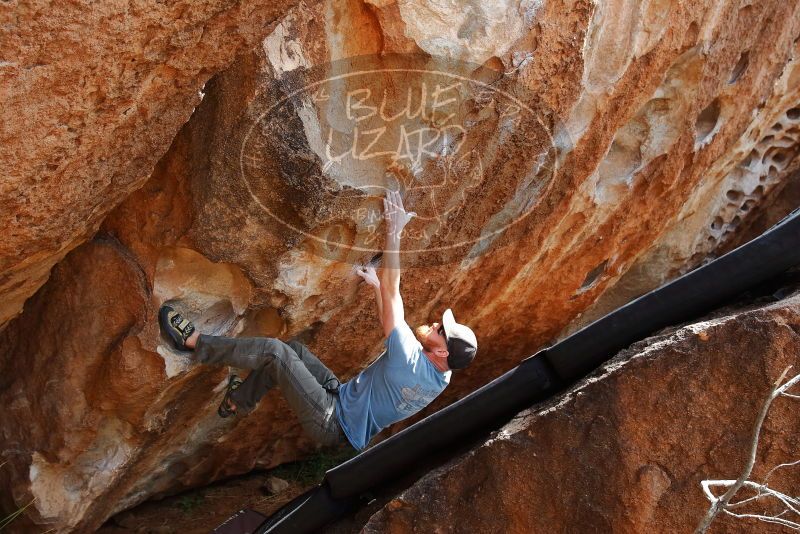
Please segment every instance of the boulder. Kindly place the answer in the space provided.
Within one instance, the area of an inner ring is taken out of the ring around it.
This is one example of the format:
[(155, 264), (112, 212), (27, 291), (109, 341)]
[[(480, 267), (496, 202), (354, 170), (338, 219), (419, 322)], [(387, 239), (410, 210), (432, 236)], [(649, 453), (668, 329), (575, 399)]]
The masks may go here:
[(239, 2), (227, 0), (165, 2), (140, 0), (129, 2), (31, 4), (13, 2), (2, 5), (0, 81), (3, 87), (0, 114), (0, 141), (4, 148), (0, 161), (5, 174), (0, 193), (0, 226), (4, 235), (0, 245), (0, 328), (21, 311), (24, 302), (46, 281), (53, 265), (96, 232), (104, 217), (127, 196), (144, 184), (182, 126), (202, 99), (203, 85), (216, 73), (228, 67), (236, 55), (253, 47), (295, 2), (258, 0)]
[[(496, 377), (565, 331), (703, 262), (754, 224), (778, 217), (764, 214), (798, 167), (800, 7), (775, 0), (740, 8), (739, 2), (613, 2), (601, 5), (583, 0), (502, 5), (508, 16), (499, 17), (496, 3), (470, 2), (474, 17), (461, 16), (462, 4), (330, 1), (294, 7), (253, 50), (249, 48), (269, 18), (240, 21), (249, 8), (239, 4), (211, 19), (249, 35), (187, 48), (215, 58), (211, 68), (180, 77), (180, 94), (151, 85), (129, 130), (83, 136), (79, 150), (66, 150), (64, 169), (91, 169), (104, 160), (96, 180), (120, 177), (103, 185), (66, 175), (13, 189), (0, 203), (14, 220), (4, 273), (10, 318), (60, 257), (50, 277), (0, 335), (0, 444), (2, 509), (12, 511), (33, 501), (17, 524), (63, 532), (91, 531), (114, 513), (142, 502), (251, 470), (297, 459), (315, 450), (277, 389), (245, 418), (219, 419), (215, 413), (230, 370), (197, 366), (159, 337), (156, 315), (160, 304), (171, 300), (207, 333), (299, 338), (345, 382), (378, 355), (383, 345), (372, 292), (353, 272), (353, 264), (378, 258), (380, 193), (387, 187), (403, 187), (409, 209), (419, 211), (406, 236), (402, 290), (409, 325), (437, 321), (446, 307), (478, 334), (480, 349), (474, 366), (457, 376), (442, 396), (415, 417), (386, 430), (376, 442)], [(45, 160), (34, 155), (10, 162), (20, 184), (34, 175), (26, 163)], [(108, 48), (96, 58), (102, 68), (117, 69), (128, 56)], [(441, 35), (435, 17), (452, 17), (460, 26)], [(27, 92), (55, 106), (59, 99), (31, 84)], [(424, 95), (428, 98), (424, 114), (404, 109)], [(386, 138), (368, 147), (380, 132), (376, 117), (387, 122)], [(48, 199), (18, 200), (29, 190)], [(452, 94), (445, 94), (446, 80), (459, 80)], [(202, 80), (231, 63), (203, 87)]]
[[(525, 410), (475, 448), (427, 474), (390, 500), (364, 523), (361, 533), (451, 532), (694, 532), (711, 505), (700, 483), (709, 480), (737, 480), (747, 466), (759, 414), (776, 382), (783, 375), (783, 384), (800, 369), (800, 291), (796, 284), (784, 300), (729, 307), (681, 327), (670, 327), (623, 350), (601, 368), (556, 399)], [(794, 465), (775, 467), (797, 461), (800, 448), (800, 421), (796, 418), (798, 398), (778, 397), (770, 406), (758, 437), (754, 467), (748, 479), (789, 495), (798, 495), (800, 470)], [(784, 526), (719, 513), (708, 532), (784, 532)], [(763, 498), (735, 512), (778, 515), (777, 501)], [(733, 501), (751, 496), (755, 493), (744, 488)], [(726, 488), (718, 486), (710, 488), (720, 497)]]

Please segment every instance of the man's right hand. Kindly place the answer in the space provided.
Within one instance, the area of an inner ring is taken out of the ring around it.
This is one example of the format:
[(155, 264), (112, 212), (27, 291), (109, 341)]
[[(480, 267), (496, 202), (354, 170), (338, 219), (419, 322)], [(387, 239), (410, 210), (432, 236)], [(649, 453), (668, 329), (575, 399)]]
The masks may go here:
[(377, 288), (381, 287), (380, 286), (380, 282), (375, 269), (373, 265), (369, 264), (363, 266), (358, 264), (356, 267), (356, 273), (360, 276), (369, 284)]

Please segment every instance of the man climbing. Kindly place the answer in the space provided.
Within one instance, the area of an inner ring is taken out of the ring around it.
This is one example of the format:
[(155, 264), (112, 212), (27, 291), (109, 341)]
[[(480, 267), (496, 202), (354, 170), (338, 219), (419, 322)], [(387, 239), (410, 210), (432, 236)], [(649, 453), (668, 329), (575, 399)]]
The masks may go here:
[(374, 287), (379, 316), (384, 332), (386, 350), (371, 364), (348, 382), (341, 384), (333, 373), (304, 345), (294, 339), (286, 343), (272, 337), (232, 338), (200, 334), (188, 320), (170, 306), (164, 304), (159, 313), (159, 323), (162, 331), (179, 350), (192, 350), (197, 363), (253, 369), (244, 382), (232, 375), (218, 413), (223, 417), (252, 409), (269, 389), (278, 384), (287, 401), (296, 413), (306, 433), (321, 446), (336, 446), (349, 442), (357, 451), (365, 448), (373, 436), (389, 425), (413, 415), (437, 397), (449, 383), (452, 371), (466, 368), (474, 359), (477, 349), (477, 340), (471, 328), (456, 322), (450, 308), (443, 313), (442, 322), (422, 325), (412, 331), (404, 319), (403, 303), (400, 294), (400, 244), (402, 231), (414, 214), (405, 211), (399, 191), (388, 191), (384, 200), (384, 220), (386, 224), (386, 244), (383, 256), (384, 265), (380, 279), (372, 266), (360, 268), (357, 273)]

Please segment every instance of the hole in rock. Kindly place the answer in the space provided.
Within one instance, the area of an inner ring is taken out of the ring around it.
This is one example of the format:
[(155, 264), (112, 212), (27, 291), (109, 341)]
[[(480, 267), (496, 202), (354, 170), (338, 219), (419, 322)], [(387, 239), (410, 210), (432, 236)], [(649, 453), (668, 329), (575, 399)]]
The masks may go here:
[(792, 108), (787, 111), (786, 116), (791, 120), (799, 120), (800, 118), (800, 107), (794, 107), (796, 108)]
[(243, 336), (250, 337), (260, 336), (277, 338), (286, 332), (286, 323), (276, 308), (270, 307), (264, 308), (251, 310), (247, 312), (244, 318), (244, 327), (239, 335)]
[(754, 9), (752, 5), (753, 4), (747, 4), (740, 8), (738, 14), (738, 18), (741, 19), (749, 18), (753, 13)]
[(736, 190), (731, 190), (727, 191), (726, 196), (730, 201), (737, 202), (741, 200), (742, 199), (744, 195), (742, 191)]
[(695, 128), (696, 132), (696, 145), (704, 144), (715, 130), (719, 121), (721, 110), (721, 105), (719, 99), (717, 98), (702, 111), (698, 117)]
[(302, 307), (306, 309), (312, 309), (316, 307), (322, 300), (322, 295), (311, 295), (302, 302)]
[(699, 27), (698, 22), (692, 21), (686, 31), (684, 35), (684, 46), (689, 47), (693, 46), (697, 41), (699, 34)]
[(781, 123), (779, 121), (772, 126), (772, 130), (777, 132), (778, 131), (782, 130), (783, 127)]
[(586, 290), (595, 283), (604, 272), (607, 266), (608, 260), (605, 260), (590, 271), (586, 276), (580, 288), (581, 291)]
[[(158, 302), (171, 304), (188, 319), (194, 322), (196, 328), (201, 332), (213, 335), (222, 335), (227, 333), (234, 327), (238, 317), (243, 314), (249, 303), (252, 290), (250, 282), (237, 265), (214, 262), (192, 249), (176, 247), (165, 247), (159, 251), (153, 282), (153, 293)], [(189, 367), (189, 362), (184, 358), (167, 358), (166, 355), (181, 356), (171, 348), (171, 344), (162, 338), (157, 350), (161, 356), (165, 358), (167, 376), (172, 377)]]
[(754, 190), (752, 194), (752, 196), (756, 197), (757, 198), (763, 196), (764, 192), (764, 188), (763, 185), (758, 185)]
[(743, 51), (737, 63), (734, 67), (731, 73), (728, 84), (734, 84), (740, 78), (747, 68), (749, 63), (749, 51)]
[(755, 205), (756, 201), (753, 199), (749, 199), (745, 201), (745, 202), (741, 207), (742, 212), (746, 212), (748, 211)]
[(744, 161), (742, 165), (745, 167), (750, 168), (755, 160), (760, 162), (761, 156), (757, 150), (753, 149)]
[(488, 84), (492, 84), (496, 82), (504, 76), (505, 66), (501, 59), (497, 56), (493, 56), (487, 60), (473, 71), (472, 76), (474, 80)]
[(197, 311), (201, 311), (218, 302), (223, 302), (237, 314), (243, 313), (248, 305), (252, 289), (249, 281), (237, 265), (224, 263), (215, 263), (193, 249), (174, 247), (168, 247), (161, 250), (156, 265), (154, 277), (154, 294), (161, 302), (178, 300), (191, 304)]
[(736, 215), (730, 223), (730, 228), (736, 228), (741, 223), (741, 219), (740, 216)]
[[(594, 196), (597, 201), (604, 203), (614, 203), (629, 190), (633, 177), (637, 170), (642, 164), (642, 147), (643, 137), (648, 131), (635, 119), (617, 133), (605, 157), (598, 167), (598, 181)], [(650, 101), (646, 108), (654, 102)]]
[(711, 229), (715, 231), (719, 231), (722, 227), (724, 223), (723, 219), (718, 216), (713, 219), (711, 226)]

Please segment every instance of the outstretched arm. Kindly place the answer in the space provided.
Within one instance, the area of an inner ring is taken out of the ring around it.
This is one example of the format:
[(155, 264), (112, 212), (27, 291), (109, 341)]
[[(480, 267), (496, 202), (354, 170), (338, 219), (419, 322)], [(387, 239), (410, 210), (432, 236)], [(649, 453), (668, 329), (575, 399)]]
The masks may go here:
[(402, 199), (398, 191), (388, 191), (384, 200), (384, 219), (386, 223), (386, 243), (383, 255), (384, 265), (381, 271), (381, 282), (380, 287), (383, 307), (382, 311), (384, 332), (387, 337), (396, 326), (404, 321), (404, 312), (402, 299), (400, 295), (400, 257), (399, 257), (401, 234), (405, 226), (415, 214), (414, 212), (406, 212), (403, 206)]

